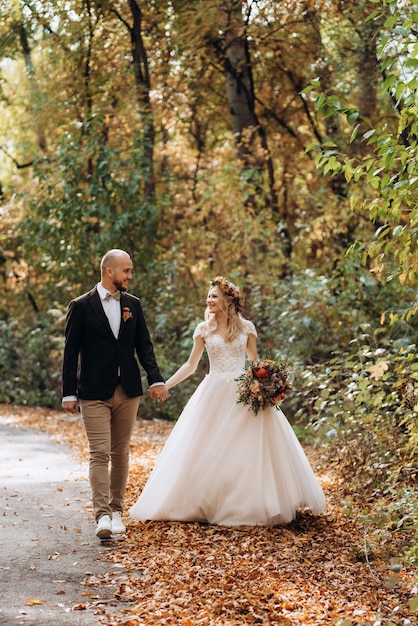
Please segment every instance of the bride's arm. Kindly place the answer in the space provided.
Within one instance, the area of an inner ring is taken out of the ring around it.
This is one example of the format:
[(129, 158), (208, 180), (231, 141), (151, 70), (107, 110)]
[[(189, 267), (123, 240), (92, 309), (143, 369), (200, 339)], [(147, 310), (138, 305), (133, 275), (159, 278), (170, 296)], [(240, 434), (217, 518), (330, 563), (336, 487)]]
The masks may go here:
[(196, 371), (199, 362), (205, 346), (203, 337), (199, 335), (200, 336), (195, 337), (193, 347), (189, 357), (187, 361), (166, 381), (165, 385), (168, 390), (172, 388), (187, 378)]
[(258, 360), (258, 357), (256, 341), (256, 336), (252, 334), (248, 334), (247, 348), (246, 346), (248, 359), (253, 362)]

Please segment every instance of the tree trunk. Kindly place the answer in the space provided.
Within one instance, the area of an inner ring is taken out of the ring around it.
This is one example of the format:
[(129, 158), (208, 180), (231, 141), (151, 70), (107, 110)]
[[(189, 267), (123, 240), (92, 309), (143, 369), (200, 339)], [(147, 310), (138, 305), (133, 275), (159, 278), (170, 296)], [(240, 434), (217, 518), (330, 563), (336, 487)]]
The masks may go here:
[(24, 25), (22, 21), (18, 26), (19, 37), (25, 62), (26, 69), (32, 94), (32, 102), (35, 113), (35, 119), (38, 147), (42, 152), (46, 152), (47, 146), (45, 134), (40, 119), (38, 112), (39, 95), (39, 91), (35, 76), (30, 45)]
[(133, 19), (133, 25), (130, 29), (132, 51), (133, 65), (137, 89), (137, 94), (140, 114), (142, 120), (144, 160), (145, 164), (144, 169), (145, 174), (144, 185), (144, 200), (149, 204), (154, 205), (155, 199), (154, 158), (155, 131), (154, 127), (150, 97), (150, 78), (147, 55), (142, 36), (142, 12), (136, 0), (129, 0), (129, 4)]
[[(362, 137), (363, 133), (370, 129), (369, 120), (373, 124), (377, 108), (377, 89), (380, 75), (377, 58), (376, 41), (376, 21), (359, 24), (358, 29), (359, 37), (362, 43), (359, 53), (357, 78), (358, 92), (358, 101), (357, 103), (360, 115), (360, 122), (358, 136)], [(369, 152), (369, 148), (366, 143), (359, 141), (355, 141), (357, 154), (363, 155)]]
[[(220, 41), (218, 50), (223, 65), (226, 82), (226, 90), (231, 118), (231, 123), (236, 143), (238, 157), (240, 161), (244, 180), (247, 182), (249, 191), (245, 201), (246, 206), (257, 212), (258, 207), (268, 204), (277, 212), (277, 197), (275, 188), (274, 171), (272, 160), (268, 150), (266, 135), (259, 122), (255, 109), (255, 99), (250, 54), (242, 10), (243, 0), (227, 0), (220, 4), (221, 26), (223, 37)], [(269, 187), (269, 197), (265, 198), (263, 179), (267, 172)]]

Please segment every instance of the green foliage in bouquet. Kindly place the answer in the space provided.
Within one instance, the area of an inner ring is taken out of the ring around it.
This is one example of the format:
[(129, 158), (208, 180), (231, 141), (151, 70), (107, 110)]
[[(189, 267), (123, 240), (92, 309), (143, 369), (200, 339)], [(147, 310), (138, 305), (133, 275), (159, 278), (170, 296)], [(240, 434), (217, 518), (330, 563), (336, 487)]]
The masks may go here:
[(237, 403), (241, 403), (247, 405), (256, 416), (259, 411), (271, 406), (278, 406), (290, 392), (292, 388), (292, 382), (289, 378), (290, 369), (285, 361), (276, 361), (269, 359), (265, 359), (250, 363), (245, 372), (236, 379), (238, 383), (238, 396)]

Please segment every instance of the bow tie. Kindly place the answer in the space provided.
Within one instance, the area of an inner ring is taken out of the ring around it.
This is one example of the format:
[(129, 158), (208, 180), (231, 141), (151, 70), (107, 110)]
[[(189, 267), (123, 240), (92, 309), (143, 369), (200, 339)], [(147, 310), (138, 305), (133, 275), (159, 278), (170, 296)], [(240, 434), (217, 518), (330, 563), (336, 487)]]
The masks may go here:
[(108, 292), (105, 297), (105, 300), (109, 300), (113, 298), (114, 299), (119, 301), (121, 297), (121, 292), (119, 291), (117, 291), (113, 293)]

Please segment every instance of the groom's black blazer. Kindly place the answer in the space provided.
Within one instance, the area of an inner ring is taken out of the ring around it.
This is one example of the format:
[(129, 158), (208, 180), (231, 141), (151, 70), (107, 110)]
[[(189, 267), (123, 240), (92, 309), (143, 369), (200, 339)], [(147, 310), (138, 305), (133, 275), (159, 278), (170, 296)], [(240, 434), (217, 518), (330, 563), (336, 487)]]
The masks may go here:
[(120, 299), (121, 313), (121, 323), (118, 338), (115, 338), (104, 310), (96, 287), (89, 292), (71, 301), (68, 308), (62, 374), (62, 397), (74, 395), (87, 400), (104, 400), (112, 397), (119, 378), (127, 397), (135, 397), (143, 394), (140, 374), (135, 352), (147, 375), (149, 385), (158, 382), (164, 382), (155, 359), (153, 347), (145, 320), (140, 300), (130, 294), (123, 292)]

